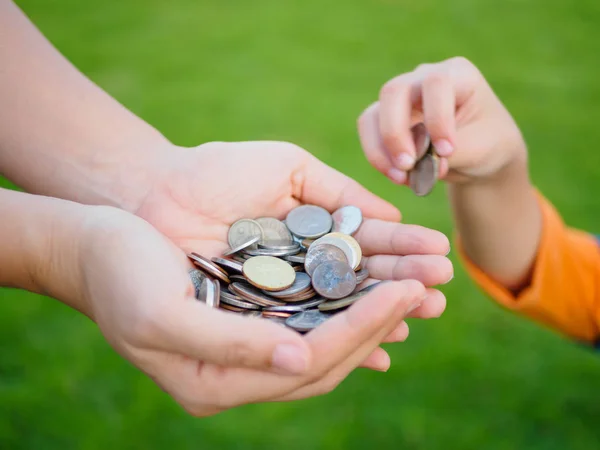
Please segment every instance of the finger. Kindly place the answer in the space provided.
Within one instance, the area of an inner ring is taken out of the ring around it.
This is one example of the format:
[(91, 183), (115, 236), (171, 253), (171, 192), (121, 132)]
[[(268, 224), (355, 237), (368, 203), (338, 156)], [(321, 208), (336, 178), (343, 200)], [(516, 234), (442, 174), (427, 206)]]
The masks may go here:
[[(245, 369), (230, 369), (224, 371), (212, 365), (206, 365), (194, 383), (194, 390), (197, 396), (218, 407), (231, 407), (246, 403), (251, 403), (281, 398), (290, 393), (324, 378), (337, 366), (344, 363), (347, 371), (351, 364), (355, 367), (369, 355), (378, 345), (382, 338), (386, 335), (413, 309), (420, 305), (425, 293), (423, 285), (413, 280), (399, 282), (390, 282), (384, 283), (348, 309), (334, 316), (304, 336), (311, 349), (313, 358), (310, 373), (294, 376), (282, 376), (271, 373)], [(221, 386), (228, 386), (225, 391)], [(352, 360), (348, 362), (348, 358), (353, 356)], [(357, 348), (361, 353), (357, 354)]]
[[(407, 314), (407, 310), (394, 311), (393, 314), (384, 325), (380, 327), (370, 340), (364, 343), (353, 352), (343, 363), (338, 365), (327, 373), (325, 377), (319, 379), (308, 385), (304, 386), (285, 397), (286, 400), (301, 398), (323, 394), (329, 392), (339, 385), (348, 375), (352, 371), (383, 341), (383, 339), (397, 327)], [(412, 280), (407, 280), (407, 286), (411, 285), (415, 288), (422, 285)]]
[(365, 216), (398, 222), (401, 218), (400, 213), (396, 207), (370, 192), (354, 180), (328, 166), (310, 154), (308, 161), (301, 173), (301, 178), (294, 183), (299, 187), (296, 197), (302, 202), (321, 206), (328, 210), (333, 211), (343, 206), (352, 205), (359, 207)]
[(441, 157), (439, 162), (439, 166), (438, 179), (443, 179), (447, 176), (449, 169), (449, 163), (447, 158)]
[(393, 166), (383, 144), (379, 130), (379, 124), (378, 113), (379, 103), (374, 103), (362, 113), (358, 121), (358, 128), (361, 145), (366, 157), (370, 164), (397, 184), (405, 184), (407, 179), (406, 171), (402, 171)]
[(444, 157), (450, 156), (454, 150), (454, 146), (456, 130), (455, 115), (456, 107), (456, 101), (454, 89), (452, 81), (446, 72), (441, 70), (432, 72), (425, 76), (422, 85), (422, 97), (424, 120), (425, 125), (430, 135), (432, 142), (437, 154)]
[[(409, 329), (408, 324), (403, 320), (395, 329), (384, 338), (383, 343), (391, 343), (404, 342), (408, 338), (409, 334)], [(409, 314), (407, 317), (410, 317), (410, 312)], [(421, 307), (417, 308), (418, 309)]]
[(374, 219), (366, 219), (354, 236), (360, 244), (363, 252), (367, 256), (379, 254), (407, 255), (412, 254), (431, 254), (446, 255), (449, 251), (450, 246), (448, 238), (441, 232), (416, 225), (410, 225)]
[(389, 355), (383, 348), (378, 347), (360, 364), (359, 368), (360, 367), (382, 372), (386, 372), (389, 368), (391, 364), (391, 360)]
[(174, 305), (160, 315), (149, 331), (155, 334), (151, 342), (158, 342), (159, 349), (188, 356), (188, 357), (228, 367), (245, 367), (270, 370), (274, 370), (280, 373), (295, 374), (305, 372), (311, 365), (311, 351), (305, 341), (296, 333), (270, 322), (226, 313), (220, 310), (210, 308), (198, 301), (191, 299)]
[(398, 169), (405, 171), (412, 169), (416, 160), (416, 151), (411, 132), (411, 115), (413, 104), (414, 88), (418, 89), (419, 84), (413, 85), (411, 74), (407, 74), (392, 79), (381, 88), (379, 99), (379, 128), (383, 144), (388, 153), (391, 160)]
[(404, 256), (382, 255), (374, 255), (376, 256), (366, 257), (366, 266), (370, 277), (381, 280), (393, 280), (414, 279), (419, 281), (426, 286), (433, 286), (447, 283), (453, 276), (453, 267), (451, 261), (444, 256), (438, 255), (412, 255)]
[(413, 318), (428, 319), (437, 318), (441, 316), (445, 310), (446, 306), (446, 298), (441, 291), (434, 289), (427, 289), (427, 294), (425, 299), (419, 307), (409, 313), (407, 317)]

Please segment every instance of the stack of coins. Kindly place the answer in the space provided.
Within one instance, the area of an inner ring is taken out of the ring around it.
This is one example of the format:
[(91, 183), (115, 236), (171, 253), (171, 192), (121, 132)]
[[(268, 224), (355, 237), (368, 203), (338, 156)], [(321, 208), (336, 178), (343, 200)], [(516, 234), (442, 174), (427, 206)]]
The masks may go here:
[(414, 168), (408, 172), (409, 185), (412, 191), (418, 196), (424, 196), (430, 193), (437, 182), (439, 171), (439, 158), (435, 152), (429, 135), (423, 123), (419, 123), (411, 129), (416, 150), (416, 162)]
[(360, 290), (356, 287), (369, 277), (367, 269), (361, 266), (362, 252), (360, 245), (352, 236), (359, 228), (363, 219), (361, 210), (354, 206), (345, 206), (332, 213), (316, 205), (303, 205), (291, 210), (284, 221), (269, 217), (237, 220), (230, 228), (228, 234), (229, 249), (220, 257), (208, 259), (196, 253), (187, 255), (197, 268), (190, 271), (190, 276), (195, 289), (196, 298), (210, 306), (245, 315), (265, 318), (285, 325), (300, 332), (307, 332), (322, 323), (336, 313), (348, 307), (371, 290), (373, 285)]

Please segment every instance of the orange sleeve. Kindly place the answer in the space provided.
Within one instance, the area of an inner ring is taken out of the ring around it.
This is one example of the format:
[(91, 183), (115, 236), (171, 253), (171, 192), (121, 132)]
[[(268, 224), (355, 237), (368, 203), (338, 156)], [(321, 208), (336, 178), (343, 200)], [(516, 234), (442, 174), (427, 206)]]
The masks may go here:
[(600, 337), (600, 249), (597, 238), (587, 233), (566, 227), (561, 218), (549, 201), (539, 195), (543, 225), (541, 240), (533, 270), (531, 283), (516, 296), (510, 291), (494, 280), (467, 258), (458, 240), (459, 253), (466, 267), (467, 271), (481, 289), (501, 305), (548, 326), (572, 338), (592, 343), (597, 342)]

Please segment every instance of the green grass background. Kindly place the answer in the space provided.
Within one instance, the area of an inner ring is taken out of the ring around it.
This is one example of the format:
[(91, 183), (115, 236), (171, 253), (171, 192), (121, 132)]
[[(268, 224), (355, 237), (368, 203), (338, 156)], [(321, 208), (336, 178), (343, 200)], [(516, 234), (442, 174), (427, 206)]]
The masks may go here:
[[(212, 140), (276, 139), (294, 141), (401, 207), (406, 220), (452, 233), (448, 207), (442, 185), (429, 198), (419, 199), (390, 183), (366, 164), (358, 143), (354, 123), (360, 111), (375, 99), (382, 82), (419, 64), (458, 55), (469, 57), (481, 68), (522, 128), (530, 149), (533, 179), (574, 226), (600, 232), (600, 125), (600, 3), (596, 0), (502, 0), (339, 0), (335, 1), (235, 0), (157, 0), (135, 1), (25, 0), (18, 2), (53, 43), (87, 75), (179, 145), (195, 145)], [(409, 449), (588, 449), (600, 447), (600, 357), (499, 308), (479, 294), (457, 263), (455, 280), (444, 289), (449, 300), (446, 314), (436, 321), (411, 322), (411, 336), (405, 344), (388, 346), (394, 363), (387, 374), (357, 370), (331, 395), (293, 403), (246, 406), (205, 420), (189, 417), (164, 393), (111, 350), (92, 323), (55, 301), (13, 290), (0, 290), (0, 448), (59, 449), (318, 449), (404, 448)]]

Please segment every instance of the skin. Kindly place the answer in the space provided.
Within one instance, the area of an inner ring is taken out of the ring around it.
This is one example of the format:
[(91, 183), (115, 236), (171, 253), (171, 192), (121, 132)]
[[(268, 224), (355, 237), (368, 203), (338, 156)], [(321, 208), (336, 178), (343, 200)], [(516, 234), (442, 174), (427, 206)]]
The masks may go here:
[[(189, 149), (174, 145), (84, 77), (50, 45), (12, 2), (0, 0), (0, 41), (11, 45), (0, 45), (0, 98), (0, 172), (29, 192), (71, 201), (0, 190), (0, 214), (9, 219), (0, 224), (0, 243), (5, 249), (0, 257), (0, 283), (51, 295), (90, 317), (117, 351), (147, 374), (189, 412), (202, 417), (245, 403), (292, 400), (329, 392), (359, 365), (385, 372), (391, 361), (379, 343), (402, 341), (408, 336), (407, 317), (431, 318), (439, 316), (445, 308), (445, 297), (432, 287), (452, 278), (448, 239), (441, 233), (418, 226), (400, 224), (400, 211), (298, 147), (284, 142), (208, 143)], [(384, 284), (352, 307), (304, 337), (275, 324), (211, 309), (194, 300), (185, 253), (193, 250), (211, 258), (225, 250), (227, 229), (239, 217), (284, 216), (299, 203), (315, 203), (331, 211), (349, 203), (361, 208), (366, 218), (356, 236), (365, 253), (367, 266), (373, 278), (396, 281)], [(244, 177), (249, 171), (262, 173), (250, 183)]]
[(441, 156), (440, 177), (447, 182), (456, 226), (463, 248), (470, 259), (489, 275), (508, 288), (516, 292), (528, 285), (541, 234), (541, 219), (539, 207), (528, 174), (526, 145), (516, 124), (477, 68), (465, 58), (455, 58), (434, 64), (424, 64), (387, 82), (380, 91), (379, 100), (366, 109), (358, 121), (359, 134), (366, 155), (371, 164), (397, 184), (406, 184), (407, 173), (414, 165), (415, 148), (410, 132), (411, 126), (422, 121), (428, 130), (437, 153)]

